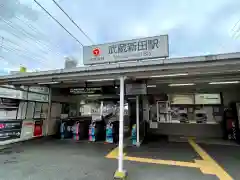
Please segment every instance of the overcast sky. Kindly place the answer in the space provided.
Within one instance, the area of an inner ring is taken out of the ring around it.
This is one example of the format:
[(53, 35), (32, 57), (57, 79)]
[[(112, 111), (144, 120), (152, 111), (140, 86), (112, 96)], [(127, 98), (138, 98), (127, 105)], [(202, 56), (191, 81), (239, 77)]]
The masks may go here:
[[(170, 57), (202, 55), (207, 54), (233, 52), (240, 51), (240, 0), (118, 0), (56, 0), (74, 20), (88, 35), (96, 44), (149, 36), (168, 34), (169, 38)], [(69, 35), (53, 20), (32, 0), (0, 0), (0, 60), (1, 62), (0, 73), (2, 75), (7, 73), (11, 70), (18, 70), (20, 65), (24, 65), (30, 70), (45, 70), (63, 68), (64, 64), (64, 57), (69, 56), (76, 58), (81, 66), (82, 64), (82, 46)], [(67, 18), (57, 7), (51, 0), (37, 0), (48, 11), (84, 45), (91, 45), (91, 43)]]

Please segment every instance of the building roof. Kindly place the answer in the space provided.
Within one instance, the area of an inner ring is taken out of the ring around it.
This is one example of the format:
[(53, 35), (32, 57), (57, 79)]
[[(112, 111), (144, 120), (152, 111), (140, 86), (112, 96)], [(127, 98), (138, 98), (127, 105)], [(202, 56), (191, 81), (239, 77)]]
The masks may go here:
[(117, 79), (121, 75), (133, 77), (140, 77), (144, 78), (144, 76), (163, 74), (170, 73), (178, 73), (183, 71), (197, 73), (209, 73), (210, 71), (223, 72), (222, 70), (226, 71), (233, 70), (239, 71), (240, 65), (240, 52), (235, 52), (237, 53), (233, 53), (210, 55), (203, 56), (185, 57), (178, 58), (156, 59), (146, 60), (140, 61), (121, 63), (109, 64), (105, 64), (90, 66), (80, 67), (72, 69), (60, 69), (47, 71), (26, 73), (22, 73), (13, 75), (3, 76), (0, 77), (0, 84), (34, 84), (47, 82), (54, 81), (69, 82), (79, 80), (84, 81), (90, 79), (106, 78)]

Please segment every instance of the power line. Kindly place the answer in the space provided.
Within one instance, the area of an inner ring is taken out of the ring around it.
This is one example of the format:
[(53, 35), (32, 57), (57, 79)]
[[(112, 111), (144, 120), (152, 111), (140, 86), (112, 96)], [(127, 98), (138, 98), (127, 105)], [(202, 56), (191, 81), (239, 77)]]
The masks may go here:
[(93, 44), (94, 44), (93, 40), (82, 30), (79, 26), (66, 12), (55, 0), (52, 0), (55, 4), (68, 18), (79, 30), (82, 34), (84, 34), (85, 37)]
[(1, 59), (7, 63), (7, 65), (10, 65), (14, 67), (19, 66), (19, 64), (14, 63), (6, 59), (5, 57), (1, 56), (0, 55), (0, 59)]
[[(55, 53), (50, 49), (50, 51), (48, 48), (46, 52), (46, 48), (45, 48), (41, 45), (41, 42), (37, 41), (34, 37), (26, 32), (27, 31), (22, 30), (21, 32), (20, 30), (20, 32), (31, 40), (32, 41), (28, 41), (23, 38), (19, 36), (15, 33), (11, 32), (13, 33), (9, 33), (11, 34), (20, 39), (20, 40), (25, 42), (28, 43), (35, 45), (37, 45), (37, 46), (41, 51), (44, 54), (49, 54), (47, 53), (51, 52)], [(0, 15), (0, 19), (2, 19), (7, 25), (8, 26), (14, 30), (16, 30), (16, 29), (12, 24), (12, 22), (7, 21), (1, 18), (1, 17)], [(19, 27), (18, 31), (19, 29), (21, 30)], [(46, 44), (45, 46), (46, 47)]]
[[(39, 57), (38, 56), (42, 58), (42, 57), (37, 54), (27, 51), (25, 51), (21, 48), (23, 47), (21, 47), (17, 45), (16, 45), (10, 41), (9, 41), (5, 39), (4, 43), (5, 42), (7, 42), (7, 46), (11, 48), (13, 48), (19, 51), (28, 52), (26, 53), (31, 54), (35, 57)], [(6, 48), (6, 43), (4, 45)], [(9, 44), (14, 44), (10, 46)]]
[[(36, 53), (33, 53), (26, 49), (23, 49), (23, 47), (18, 45), (14, 42), (8, 39), (9, 38), (2, 37), (2, 44), (1, 48), (6, 50), (10, 50), (12, 52), (17, 52), (17, 54), (20, 54), (25, 57), (29, 58), (33, 60), (36, 60), (41, 63), (46, 64), (46, 63), (49, 64), (48, 62), (50, 61), (44, 61), (45, 57), (43, 57), (40, 55)], [(4, 42), (7, 42), (13, 45), (15, 46), (5, 46), (8, 45)]]
[[(47, 45), (38, 40), (36, 40), (36, 39), (33, 35), (29, 33), (18, 25), (14, 24), (14, 26), (12, 22), (4, 19), (0, 16), (0, 19), (10, 27), (14, 30), (21, 32), (21, 33), (30, 39), (34, 41), (35, 41), (36, 45), (39, 45), (40, 46), (42, 50), (43, 50), (51, 51), (55, 53), (57, 52), (55, 52)], [(46, 53), (46, 51), (42, 51), (45, 53)], [(61, 54), (57, 53), (58, 54), (60, 55)]]
[(240, 21), (240, 18), (234, 25), (232, 28), (232, 31), (234, 31), (234, 29)]
[[(14, 30), (19, 32), (27, 37), (32, 40), (35, 41), (34, 44), (35, 46), (36, 44), (41, 46), (36, 40), (33, 36), (28, 33), (20, 28), (16, 29), (11, 21), (8, 21), (4, 19), (0, 16), (0, 18), (6, 25), (7, 23), (7, 26)], [(18, 35), (15, 34), (17, 33), (13, 33), (7, 32), (11, 34), (12, 34), (17, 37), (23, 41), (27, 43), (30, 43), (24, 39), (23, 38), (18, 36)], [(42, 50), (44, 49), (40, 48), (44, 54), (45, 53), (47, 52)]]
[(41, 62), (41, 63), (45, 63), (46, 62), (42, 62), (42, 61), (39, 57), (35, 57), (35, 58), (30, 55), (30, 54), (25, 51), (22, 51), (22, 50), (7, 46), (3, 45), (5, 46), (2, 46), (2, 48), (8, 51), (15, 52), (19, 55), (25, 58), (28, 58), (33, 60), (37, 60)]
[[(26, 62), (20, 64), (24, 64), (26, 65), (25, 63), (29, 62), (27, 61), (31, 59), (32, 60), (36, 60), (40, 62), (41, 64), (46, 65), (46, 64), (50, 66), (52, 69), (54, 66), (54, 64), (47, 62), (49, 63), (42, 62), (41, 59), (35, 58), (34, 58), (30, 56), (26, 53), (24, 53), (20, 50), (12, 48), (5, 46), (2, 48), (5, 49), (7, 52), (11, 52), (11, 55), (15, 56), (17, 55), (17, 58), (22, 57), (22, 60)], [(14, 55), (15, 53), (16, 55)], [(5, 56), (4, 57), (5, 59)]]
[[(58, 55), (62, 57), (62, 56), (61, 52), (55, 51), (54, 49), (54, 52), (50, 46), (49, 45), (51, 44), (47, 43), (49, 44), (44, 43), (41, 41), (35, 39), (35, 37), (23, 28), (20, 26), (19, 25), (17, 31), (21, 30), (22, 34), (26, 35), (32, 39), (38, 42), (36, 43), (42, 46), (43, 46), (47, 47), (45, 48), (44, 49), (48, 48), (46, 49), (51, 52), (56, 53), (56, 55)], [(44, 34), (40, 32), (40, 34), (39, 31), (40, 30), (38, 30), (30, 24), (27, 22), (16, 16), (13, 17), (15, 18), (19, 21), (20, 21), (21, 25), (23, 23), (29, 28), (36, 33), (41, 35), (45, 37), (44, 39), (45, 41), (47, 37), (47, 41), (50, 41), (51, 38), (48, 37)], [(0, 18), (2, 18), (4, 22), (8, 24), (11, 28), (15, 30), (16, 28), (15, 29), (14, 24), (15, 26), (17, 25), (12, 22), (8, 20), (5, 20), (1, 15)], [(5, 7), (4, 6), (3, 4), (0, 4), (0, 9)], [(60, 49), (58, 45), (57, 47)], [(54, 46), (56, 46), (55, 43)], [(46, 54), (45, 51), (44, 54)]]
[[(30, 24), (27, 22), (16, 16), (15, 17), (15, 18), (22, 22), (27, 26), (29, 27), (27, 28), (29, 28), (36, 33), (45, 38), (43, 39), (46, 40), (50, 42), (51, 38), (47, 37), (44, 33), (40, 32), (39, 31), (38, 29), (34, 27)], [(62, 53), (54, 50), (55, 53), (61, 55), (60, 53)], [(60, 49), (58, 45), (56, 46), (55, 42), (54, 45), (52, 42), (52, 46), (53, 45)], [(42, 45), (49, 46), (49, 44), (48, 44), (44, 44)], [(49, 48), (51, 51), (53, 50), (49, 47)]]
[[(240, 35), (240, 34), (238, 34), (240, 31), (240, 25), (239, 21), (240, 23), (240, 18), (234, 25), (231, 30), (231, 31), (234, 33), (230, 36), (236, 40)], [(236, 31), (235, 29), (236, 27)], [(239, 28), (238, 26), (239, 25)]]
[[(40, 53), (41, 55), (40, 56), (38, 52), (32, 53), (34, 57), (39, 56), (43, 60), (48, 58), (42, 58), (41, 54), (42, 55), (43, 54), (45, 55), (50, 53), (62, 58), (63, 55), (55, 51), (53, 51), (49, 45), (49, 44), (44, 43), (41, 41), (37, 40), (33, 34), (25, 30), (22, 26), (14, 24), (14, 23), (8, 20), (5, 20), (1, 15), (0, 18), (6, 25), (12, 29), (14, 30), (11, 32), (7, 30), (5, 31), (12, 35), (24, 42), (27, 43), (26, 49), (29, 49), (29, 44), (35, 45), (34, 46), (34, 48), (37, 44), (37, 48), (39, 48), (41, 53)], [(14, 45), (19, 47), (19, 46), (16, 42), (13, 42), (9, 40), (7, 40), (9, 42), (12, 44), (14, 43)], [(0, 4), (0, 9), (5, 7), (3, 4)], [(25, 22), (15, 16), (16, 18), (25, 24), (26, 24)], [(21, 43), (20, 48), (21, 50), (24, 45), (24, 44)], [(1, 36), (6, 39), (3, 40), (7, 41), (5, 40), (8, 38)], [(24, 35), (27, 38), (23, 38)], [(22, 33), (19, 35), (18, 35), (19, 33), (18, 32)], [(27, 51), (30, 52), (30, 50)], [(32, 49), (31, 47), (30, 49)]]
[[(29, 50), (25, 50), (22, 46), (20, 46), (12, 41), (4, 37), (1, 38), (4, 38), (4, 42), (5, 44), (4, 45), (6, 48), (6, 43), (5, 43), (6, 41), (8, 46), (8, 47), (13, 48), (18, 51), (26, 52), (26, 54), (33, 55), (35, 57), (43, 59), (47, 59), (46, 58), (40, 55), (35, 52), (30, 52)], [(11, 46), (9, 45), (8, 44), (13, 44)]]
[(50, 39), (45, 33), (41, 31), (41, 28), (40, 30), (36, 27), (35, 27), (27, 21), (24, 20), (16, 16), (14, 17), (17, 18), (17, 19), (25, 24), (31, 29), (35, 32), (44, 37), (44, 39), (50, 42), (51, 42), (51, 44), (55, 46), (59, 49), (61, 50), (61, 49), (58, 44), (54, 43), (56, 42), (51, 41), (51, 37)]
[(46, 13), (56, 22), (71, 36), (73, 38), (82, 46), (84, 45), (70, 32), (54, 17), (40, 4), (37, 0), (34, 0), (35, 3), (43, 10), (44, 10), (45, 14)]

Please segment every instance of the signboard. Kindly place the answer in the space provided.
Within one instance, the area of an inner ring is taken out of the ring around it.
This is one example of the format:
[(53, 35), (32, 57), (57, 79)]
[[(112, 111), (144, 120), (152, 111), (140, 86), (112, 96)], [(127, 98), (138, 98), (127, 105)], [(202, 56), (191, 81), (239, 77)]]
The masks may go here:
[(146, 59), (160, 58), (167, 57), (169, 56), (168, 41), (168, 36), (166, 35), (160, 35), (162, 36), (157, 36), (130, 40), (104, 44), (89, 46), (84, 46), (83, 49), (83, 63), (86, 65), (106, 63), (114, 62), (127, 61)]
[(0, 141), (3, 141), (13, 139), (20, 138), (21, 135), (22, 121), (18, 120), (16, 121), (0, 121)]
[(174, 94), (173, 96), (172, 94), (171, 100), (171, 104), (194, 104), (194, 99), (193, 95), (186, 95)]
[(138, 83), (135, 83), (131, 84), (126, 84), (126, 95), (140, 95), (140, 94), (142, 95), (147, 94), (147, 86), (146, 84)]
[(221, 104), (221, 98), (220, 94), (195, 94), (195, 104)]
[(33, 93), (29, 92), (28, 95), (27, 101), (28, 100), (33, 101), (48, 102), (48, 95)]
[(22, 91), (13, 89), (6, 88), (0, 87), (0, 97), (5, 98), (20, 99), (22, 99)]
[(98, 93), (101, 94), (102, 92), (102, 88), (101, 87), (97, 87), (95, 88), (74, 88), (70, 89), (70, 93), (73, 94), (94, 94)]
[(30, 86), (29, 89), (30, 92), (36, 92), (45, 94), (49, 94), (49, 88), (47, 87), (42, 87), (34, 86)]
[(8, 108), (18, 108), (19, 106), (20, 101), (18, 99), (14, 99), (0, 98), (0, 107), (2, 108), (6, 107), (6, 108), (10, 107)]

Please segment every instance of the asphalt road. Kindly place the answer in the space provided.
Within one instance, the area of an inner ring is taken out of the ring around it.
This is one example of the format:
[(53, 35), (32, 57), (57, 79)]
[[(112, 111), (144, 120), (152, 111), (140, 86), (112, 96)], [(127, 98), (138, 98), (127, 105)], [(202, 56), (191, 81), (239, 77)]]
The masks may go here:
[[(113, 175), (117, 168), (117, 160), (104, 158), (107, 153), (116, 146), (97, 143), (93, 143), (83, 142), (77, 143), (70, 141), (51, 139), (41, 139), (14, 145), (9, 148), (0, 151), (0, 180), (79, 180), (113, 180)], [(213, 175), (205, 175), (197, 168), (193, 168), (144, 163), (125, 161), (124, 166), (127, 170), (129, 175), (128, 180), (144, 180), (148, 179), (155, 180), (215, 180), (218, 178)], [(178, 160), (185, 160), (190, 161), (194, 158), (198, 158), (196, 154), (192, 151), (190, 146), (180, 144), (180, 146), (170, 144), (166, 144), (163, 150), (154, 154), (158, 157), (164, 157), (167, 159), (173, 157)], [(129, 152), (133, 155), (139, 154), (132, 149)], [(142, 149), (142, 151), (148, 150), (146, 144)], [(156, 156), (151, 154), (151, 151), (147, 152), (147, 156)]]

